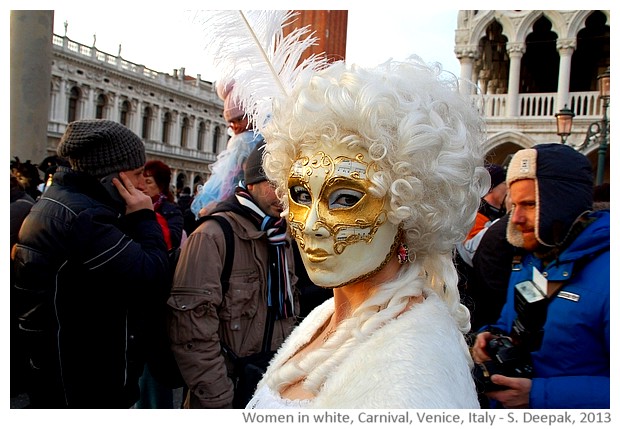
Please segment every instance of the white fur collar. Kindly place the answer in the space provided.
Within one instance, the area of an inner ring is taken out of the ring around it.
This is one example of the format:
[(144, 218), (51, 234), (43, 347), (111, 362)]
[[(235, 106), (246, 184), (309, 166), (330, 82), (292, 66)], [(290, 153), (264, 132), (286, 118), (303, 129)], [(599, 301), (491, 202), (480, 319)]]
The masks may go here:
[[(428, 288), (425, 292), (426, 299), (379, 329), (344, 360), (330, 376), (315, 399), (309, 404), (313, 408), (367, 408), (371, 409), (412, 408), (432, 409), (479, 408), (471, 371), (472, 362), (464, 339), (442, 300)], [(279, 367), (291, 357), (295, 351), (308, 342), (316, 331), (326, 322), (333, 312), (333, 299), (330, 299), (312, 311), (287, 339), (276, 355), (259, 386), (263, 385), (270, 376), (273, 368)]]

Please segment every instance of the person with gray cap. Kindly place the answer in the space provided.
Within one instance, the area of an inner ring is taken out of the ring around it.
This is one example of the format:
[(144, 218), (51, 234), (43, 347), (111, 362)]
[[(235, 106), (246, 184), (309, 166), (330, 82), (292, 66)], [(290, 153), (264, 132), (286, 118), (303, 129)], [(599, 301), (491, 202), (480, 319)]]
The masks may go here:
[(138, 378), (141, 374), (150, 333), (148, 329), (151, 313), (165, 286), (161, 280), (168, 278), (167, 248), (149, 196), (144, 194), (143, 167), (145, 163), (145, 148), (139, 137), (123, 125), (109, 120), (79, 120), (69, 124), (57, 147), (58, 155), (68, 160), (70, 167), (59, 166), (50, 186), (25, 219), (11, 255), (16, 267), (16, 285), (11, 292), (11, 305), (18, 315), (19, 334), (28, 348), (27, 353), (30, 364), (30, 384), (27, 390), (32, 408), (130, 408), (139, 398)]
[[(524, 255), (513, 260), (513, 268), (505, 304), (499, 319), (495, 324), (483, 328), (477, 336), (471, 352), (485, 378), (482, 385), (493, 404), (506, 408), (548, 408), (565, 409), (582, 408), (597, 409), (610, 407), (610, 213), (604, 210), (593, 211), (593, 182), (591, 166), (587, 158), (569, 146), (549, 143), (518, 151), (510, 162), (507, 173), (511, 207), (506, 234), (508, 242), (524, 251)], [(498, 364), (508, 358), (510, 364)]]
[(240, 375), (245, 367), (241, 362), (249, 360), (253, 368), (263, 369), (270, 358), (293, 329), (299, 309), (293, 251), (285, 219), (281, 217), (282, 207), (273, 187), (266, 177), (262, 165), (263, 142), (250, 153), (244, 167), (244, 181), (240, 182), (232, 196), (219, 203), (188, 238), (182, 250), (175, 273), (172, 291), (168, 303), (172, 310), (170, 329), (172, 348), (182, 375), (189, 389), (184, 408), (243, 408), (253, 392), (252, 382), (246, 385)]

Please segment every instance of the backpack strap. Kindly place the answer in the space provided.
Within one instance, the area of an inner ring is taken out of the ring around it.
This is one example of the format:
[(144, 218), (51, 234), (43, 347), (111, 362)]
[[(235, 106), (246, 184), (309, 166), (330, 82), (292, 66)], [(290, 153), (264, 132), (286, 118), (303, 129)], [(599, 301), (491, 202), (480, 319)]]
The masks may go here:
[(211, 219), (218, 222), (223, 231), (226, 245), (226, 255), (220, 279), (222, 288), (222, 297), (226, 294), (229, 288), (229, 281), (233, 263), (234, 255), (234, 238), (232, 228), (230, 224), (224, 216), (208, 215), (200, 218), (198, 222), (202, 223), (207, 220)]

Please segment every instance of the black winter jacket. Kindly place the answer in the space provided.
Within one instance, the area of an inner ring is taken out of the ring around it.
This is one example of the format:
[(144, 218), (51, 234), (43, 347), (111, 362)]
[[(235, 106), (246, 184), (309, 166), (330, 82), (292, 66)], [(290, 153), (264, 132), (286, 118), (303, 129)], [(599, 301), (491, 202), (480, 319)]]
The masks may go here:
[(25, 220), (12, 256), (16, 266), (16, 285), (11, 295), (11, 306), (19, 315), (21, 341), (26, 348), (32, 367), (30, 395), (32, 407), (57, 408), (128, 408), (140, 397), (137, 381), (141, 374), (146, 349), (149, 320), (165, 286), (161, 280), (169, 278), (167, 252), (161, 229), (152, 211), (142, 210), (123, 216), (103, 187), (95, 178), (68, 170), (61, 170), (55, 174), (53, 184), (35, 205)]

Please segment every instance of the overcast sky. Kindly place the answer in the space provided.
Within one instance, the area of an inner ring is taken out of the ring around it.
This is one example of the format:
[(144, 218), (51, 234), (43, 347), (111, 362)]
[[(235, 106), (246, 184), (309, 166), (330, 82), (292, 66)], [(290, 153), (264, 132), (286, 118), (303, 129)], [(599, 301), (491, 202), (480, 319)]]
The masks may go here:
[[(55, 7), (54, 34), (65, 35), (64, 23), (67, 22), (67, 36), (75, 41), (91, 47), (94, 41), (99, 50), (116, 55), (121, 44), (121, 56), (127, 60), (161, 72), (172, 73), (173, 69), (186, 68), (186, 74), (195, 76), (199, 73), (204, 80), (216, 80), (209, 58), (205, 55), (202, 28), (191, 20), (193, 13), (179, 8), (175, 9), (156, 7), (133, 11), (113, 5), (106, 9), (99, 5), (96, 10), (85, 4), (66, 7)], [(397, 14), (393, 8), (379, 9), (356, 7), (348, 10), (347, 62), (370, 66), (376, 65), (390, 58), (403, 59), (412, 54), (417, 54), (428, 62), (439, 62), (448, 70), (458, 75), (460, 71), (459, 64), (453, 52), (457, 9), (414, 10), (401, 10)]]

